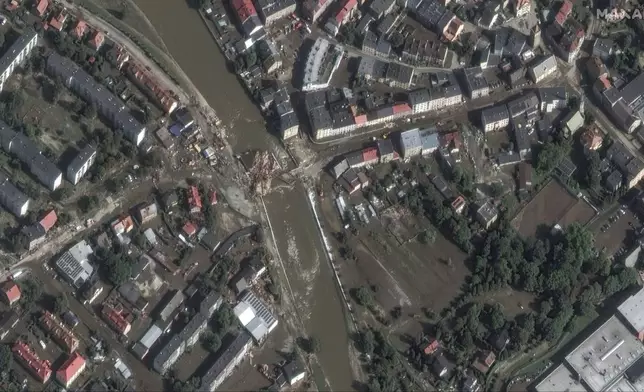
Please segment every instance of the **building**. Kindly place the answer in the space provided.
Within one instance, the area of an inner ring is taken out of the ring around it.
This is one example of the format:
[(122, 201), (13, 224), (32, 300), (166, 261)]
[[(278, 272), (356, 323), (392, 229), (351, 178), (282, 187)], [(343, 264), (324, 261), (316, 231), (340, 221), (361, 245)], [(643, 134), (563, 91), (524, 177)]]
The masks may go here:
[[(155, 104), (167, 114), (173, 113), (178, 107), (179, 103), (174, 94), (160, 85), (159, 81), (141, 65), (130, 62), (126, 68), (126, 73), (129, 77), (131, 81), (135, 83)], [(185, 129), (187, 125), (183, 124)]]
[(158, 313), (158, 318), (164, 322), (167, 322), (174, 315), (176, 310), (182, 305), (185, 300), (185, 295), (179, 290), (175, 290), (169, 297), (167, 302), (161, 307)]
[(413, 157), (421, 154), (422, 150), (422, 144), (420, 134), (418, 129), (412, 129), (400, 133), (400, 143), (402, 155), (405, 160), (407, 160)]
[(83, 290), (82, 295), (84, 299), (84, 303), (91, 304), (95, 301), (98, 296), (104, 291), (104, 286), (99, 282), (101, 281), (97, 281), (93, 284), (86, 288), (88, 289)]
[[(136, 310), (140, 312), (145, 312), (149, 305), (149, 301), (143, 297), (140, 289), (131, 280), (122, 284), (118, 288), (118, 293)], [(135, 264), (133, 268), (137, 266)], [(144, 255), (146, 257), (150, 256)]]
[(390, 139), (386, 139), (382, 140), (378, 140), (377, 143), (378, 153), (380, 157), (380, 162), (385, 163), (389, 162), (395, 159), (396, 153), (393, 144)]
[(479, 222), (485, 229), (489, 229), (494, 222), (498, 219), (498, 211), (496, 207), (492, 204), (493, 203), (489, 200), (484, 203), (477, 208), (476, 213), (476, 217)]
[[(168, 342), (156, 356), (153, 361), (152, 366), (154, 370), (163, 375), (173, 366), (185, 350), (185, 341), (178, 333)], [(203, 381), (202, 386), (203, 388)]]
[(614, 315), (601, 326), (597, 330), (565, 357), (567, 364), (592, 391), (601, 391), (620, 377), (624, 371), (644, 354), (644, 346), (635, 337)]
[(45, 360), (41, 360), (34, 350), (25, 343), (21, 341), (17, 341), (13, 346), (12, 350), (18, 362), (34, 377), (43, 384), (47, 382), (51, 376), (52, 370), (49, 361)]
[(34, 3), (34, 11), (39, 17), (43, 17), (45, 14), (49, 5), (49, 0), (38, 0), (38, 1)]
[(392, 87), (404, 89), (409, 89), (411, 85), (413, 78), (414, 72), (414, 68), (406, 66), (396, 63), (389, 63), (387, 68), (386, 79), (390, 86)]
[[(5, 83), (16, 67), (20, 65), (37, 45), (38, 41), (38, 35), (33, 29), (28, 28), (7, 50), (0, 60), (0, 90), (2, 90)], [(46, 9), (48, 3), (45, 3), (44, 9)], [(40, 3), (37, 8), (38, 10), (40, 7)]]
[(448, 379), (454, 367), (454, 365), (441, 353), (434, 356), (434, 359), (431, 364), (431, 369), (436, 377), (444, 379)]
[(197, 313), (188, 323), (183, 329), (180, 333), (181, 338), (184, 340), (186, 349), (192, 346), (199, 340), (202, 333), (207, 329), (208, 324), (208, 320), (202, 313)]
[(118, 310), (108, 304), (104, 304), (102, 308), (102, 315), (104, 319), (108, 324), (113, 329), (123, 335), (127, 335), (131, 329), (131, 325), (129, 321), (125, 318), (122, 310)]
[(56, 378), (65, 388), (69, 388), (78, 377), (86, 368), (86, 360), (77, 352), (75, 352), (65, 361), (61, 367), (56, 373)]
[(316, 21), (328, 8), (334, 2), (331, 0), (305, 0), (302, 5), (302, 14), (306, 20), (312, 23)]
[(56, 213), (53, 209), (49, 211), (48, 211), (38, 223), (38, 225), (42, 228), (44, 232), (49, 232), (53, 227), (56, 223), (58, 218)]
[(223, 302), (222, 296), (218, 293), (212, 290), (201, 302), (199, 306), (199, 312), (209, 319), (214, 313), (220, 307)]
[(69, 88), (87, 102), (95, 105), (99, 114), (109, 121), (114, 129), (122, 130), (125, 137), (137, 146), (142, 142), (145, 137), (146, 128), (131, 115), (129, 110), (121, 100), (110, 92), (103, 86), (94, 80), (92, 76), (87, 73), (79, 66), (72, 61), (55, 53), (53, 53), (48, 56), (46, 67), (47, 73), (52, 76), (60, 78), (64, 85)]
[(332, 77), (339, 66), (343, 56), (343, 50), (326, 39), (318, 37), (308, 53), (305, 60), (305, 66), (303, 74), (302, 91), (312, 91), (327, 88)]
[(261, 21), (251, 0), (232, 0), (230, 3), (230, 7), (234, 13), (235, 13), (240, 24), (241, 29), (246, 36), (250, 37), (257, 34), (263, 29)]
[(510, 117), (507, 105), (503, 104), (501, 105), (493, 106), (482, 110), (481, 115), (481, 121), (483, 129), (486, 132), (495, 131), (504, 128), (508, 126), (510, 121)]
[(421, 154), (426, 155), (430, 154), (437, 150), (440, 144), (438, 134), (435, 129), (431, 129), (427, 128), (429, 129), (424, 129), (419, 131), (421, 142), (422, 147)]
[(66, 174), (68, 180), (74, 185), (78, 184), (82, 178), (93, 164), (95, 162), (97, 155), (97, 151), (95, 147), (91, 145), (88, 145), (81, 150), (80, 150), (74, 159), (70, 163), (67, 167)]
[(21, 296), (21, 292), (19, 286), (13, 281), (9, 280), (0, 284), (0, 290), (2, 291), (3, 297), (4, 302), (10, 306), (11, 306), (20, 300)]
[(466, 89), (471, 99), (475, 99), (483, 97), (489, 95), (489, 87), (488, 83), (483, 74), (481, 67), (473, 67), (469, 68), (466, 68), (463, 70), (464, 74), (464, 79)]
[(368, 12), (376, 19), (380, 19), (382, 16), (391, 12), (395, 4), (395, 0), (372, 0), (368, 6)]
[(342, 26), (352, 15), (357, 6), (358, 2), (357, 0), (343, 0), (340, 6), (334, 16), (330, 17), (324, 27), (327, 32), (332, 36), (336, 36)]
[(528, 74), (531, 79), (534, 83), (538, 83), (557, 72), (557, 64), (556, 59), (553, 54), (540, 60), (534, 65), (528, 68)]
[(69, 354), (73, 353), (79, 346), (79, 341), (75, 334), (71, 331), (55, 316), (46, 310), (40, 318), (40, 324), (56, 343), (60, 345)]
[(586, 388), (581, 384), (580, 380), (569, 371), (565, 365), (561, 364), (554, 369), (551, 373), (538, 384), (536, 385), (535, 390), (539, 392), (570, 391), (571, 392), (587, 392)]
[(232, 372), (235, 368), (244, 358), (249, 351), (252, 345), (252, 339), (250, 335), (243, 330), (226, 348), (209, 368), (201, 379), (201, 387), (204, 391), (213, 392), (219, 387)]
[(59, 187), (62, 183), (62, 172), (50, 161), (45, 157), (34, 142), (21, 133), (17, 133), (12, 130), (4, 123), (0, 121), (0, 137), (2, 149), (8, 154), (14, 156), (23, 163), (38, 180), (49, 189), (53, 191)]
[(29, 198), (17, 188), (14, 184), (10, 182), (8, 177), (4, 174), (0, 172), (0, 203), (3, 207), (16, 216), (19, 217), (26, 215), (29, 207)]
[(293, 0), (257, 0), (257, 9), (263, 20), (266, 25), (270, 25), (276, 21), (285, 17), (295, 12), (296, 6), (296, 2)]
[(430, 101), (432, 100), (431, 95), (429, 90), (424, 88), (412, 91), (408, 93), (408, 100), (414, 114), (418, 113), (422, 113), (426, 112), (430, 110)]
[(89, 255), (93, 254), (93, 250), (84, 239), (73, 246), (67, 251), (62, 254), (55, 264), (57, 269), (61, 276), (73, 285), (77, 289), (81, 287), (85, 282), (89, 280), (93, 273), (94, 269), (88, 260)]
[(199, 192), (198, 188), (195, 186), (191, 186), (188, 190), (188, 206), (191, 213), (197, 213), (201, 211), (202, 207), (202, 201)]
[(627, 299), (617, 308), (617, 315), (624, 321), (626, 326), (628, 326), (640, 341), (644, 341), (644, 289), (642, 289)]
[(105, 41), (105, 36), (101, 31), (95, 30), (88, 41), (89, 46), (96, 50), (99, 50)]
[(112, 222), (111, 225), (112, 230), (117, 237), (127, 233), (134, 229), (134, 221), (130, 215), (121, 216)]
[(555, 17), (555, 23), (556, 23), (561, 26), (564, 25), (565, 22), (572, 11), (573, 7), (573, 3), (569, 0), (564, 0), (564, 1), (561, 5), (559, 10)]
[(88, 26), (86, 22), (80, 19), (78, 19), (72, 31), (72, 34), (76, 39), (81, 40), (83, 39), (88, 29)]
[(610, 39), (606, 38), (597, 38), (593, 44), (592, 55), (600, 59), (605, 62), (609, 60), (613, 53), (614, 42)]
[(20, 231), (28, 240), (28, 244), (27, 249), (29, 250), (33, 250), (45, 241), (46, 236), (46, 232), (40, 224), (31, 225), (23, 226)]
[(592, 127), (587, 129), (582, 133), (580, 137), (580, 141), (582, 145), (585, 149), (593, 151), (597, 150), (602, 147), (603, 141), (603, 137), (600, 131), (596, 128)]
[(265, 337), (277, 327), (278, 321), (265, 304), (250, 291), (246, 291), (241, 297), (239, 302), (234, 309), (234, 313), (245, 328), (253, 337), (258, 342), (263, 341)]
[(140, 224), (144, 224), (152, 220), (156, 217), (158, 213), (158, 209), (156, 203), (152, 201), (152, 203), (145, 205), (141, 206), (137, 211)]
[(287, 363), (282, 366), (282, 371), (286, 380), (290, 386), (294, 386), (301, 381), (306, 377), (306, 373), (305, 369), (301, 363), (297, 358)]
[(573, 134), (582, 127), (584, 126), (584, 120), (583, 116), (579, 110), (573, 110), (567, 114), (561, 122), (563, 131), (566, 136), (569, 136)]
[(531, 0), (513, 0), (512, 2), (512, 6), (516, 17), (523, 17), (529, 13), (531, 9)]
[(8, 312), (3, 312), (0, 318), (0, 340), (4, 339), (10, 332), (12, 332), (20, 320), (18, 314), (14, 311), (6, 311)]
[(449, 42), (453, 42), (457, 40), (460, 36), (464, 28), (464, 24), (459, 18), (447, 11), (440, 20), (438, 25), (438, 29), (442, 35), (443, 39)]
[(538, 93), (540, 105), (540, 110), (546, 113), (550, 113), (555, 110), (562, 109), (567, 107), (567, 93), (565, 87), (547, 87), (543, 88), (539, 88)]

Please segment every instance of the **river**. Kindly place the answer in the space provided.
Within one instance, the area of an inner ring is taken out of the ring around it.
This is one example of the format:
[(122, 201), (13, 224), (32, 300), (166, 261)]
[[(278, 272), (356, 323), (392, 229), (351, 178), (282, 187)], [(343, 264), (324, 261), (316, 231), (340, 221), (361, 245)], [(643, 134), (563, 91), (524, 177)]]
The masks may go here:
[(230, 73), (216, 43), (196, 11), (188, 7), (187, 2), (183, 0), (168, 0), (161, 2), (157, 0), (135, 0), (136, 4), (145, 14), (163, 40), (169, 52), (214, 109), (228, 131), (229, 141), (235, 151), (239, 153), (251, 149), (265, 149), (276, 142), (267, 134), (264, 120), (258, 108), (250, 99), (234, 74)]
[[(287, 267), (289, 277), (309, 334), (317, 337), (321, 343), (321, 351), (318, 356), (325, 375), (333, 390), (344, 391), (352, 389), (353, 377), (348, 357), (349, 336), (346, 328), (343, 307), (328, 264), (324, 258), (322, 246), (313, 217), (309, 209), (303, 188), (277, 191), (267, 197), (266, 202), (270, 217), (273, 222), (278, 247)], [(227, 70), (225, 60), (213, 38), (196, 11), (189, 8), (184, 0), (166, 0), (161, 7), (159, 0), (135, 0), (165, 42), (170, 54), (178, 63), (216, 112), (228, 130), (228, 138), (235, 152), (239, 153), (249, 149), (273, 149), (277, 142), (267, 131), (261, 113), (251, 100), (235, 76)]]

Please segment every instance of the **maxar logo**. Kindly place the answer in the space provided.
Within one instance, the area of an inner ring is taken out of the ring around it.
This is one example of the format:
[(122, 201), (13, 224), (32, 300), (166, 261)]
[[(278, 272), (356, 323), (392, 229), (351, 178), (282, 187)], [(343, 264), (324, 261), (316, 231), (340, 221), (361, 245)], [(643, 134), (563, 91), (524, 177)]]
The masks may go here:
[(630, 10), (614, 8), (612, 9), (597, 9), (596, 17), (607, 21), (616, 22), (620, 21), (624, 19), (643, 19), (644, 13), (638, 8)]

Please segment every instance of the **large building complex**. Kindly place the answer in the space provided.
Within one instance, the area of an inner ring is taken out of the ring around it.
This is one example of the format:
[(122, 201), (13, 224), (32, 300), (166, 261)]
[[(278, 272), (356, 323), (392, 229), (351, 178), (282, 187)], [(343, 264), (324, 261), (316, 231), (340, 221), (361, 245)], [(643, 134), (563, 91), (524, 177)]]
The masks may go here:
[(37, 45), (38, 41), (38, 34), (32, 29), (27, 29), (8, 49), (0, 60), (0, 90), (4, 89), (4, 85), (9, 77), (13, 72), (16, 67), (20, 65)]
[(62, 183), (62, 173), (55, 164), (48, 160), (34, 143), (22, 133), (18, 133), (10, 129), (6, 123), (0, 121), (0, 140), (2, 148), (6, 153), (14, 156), (23, 163), (36, 178), (44, 185), (51, 190), (57, 189)]
[(249, 334), (243, 330), (216, 360), (201, 379), (201, 386), (204, 391), (214, 392), (219, 387), (232, 372), (237, 365), (241, 362), (252, 346), (253, 340)]
[(334, 73), (338, 68), (342, 59), (343, 50), (340, 47), (323, 38), (317, 38), (306, 58), (305, 63), (305, 67), (303, 75), (302, 91), (312, 91), (327, 88)]
[(126, 138), (138, 146), (145, 139), (146, 127), (133, 117), (129, 110), (121, 100), (113, 94), (104, 86), (94, 80), (93, 77), (86, 72), (71, 60), (52, 52), (48, 57), (46, 67), (47, 72), (52, 76), (59, 78), (65, 85), (87, 102), (95, 105), (99, 114), (106, 118), (112, 125), (115, 129), (123, 131)]

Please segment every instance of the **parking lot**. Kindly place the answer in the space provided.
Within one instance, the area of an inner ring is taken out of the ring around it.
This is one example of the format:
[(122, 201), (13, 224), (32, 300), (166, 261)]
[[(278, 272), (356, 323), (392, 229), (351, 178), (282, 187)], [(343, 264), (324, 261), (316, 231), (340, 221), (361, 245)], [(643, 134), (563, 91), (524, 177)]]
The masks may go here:
[(597, 248), (604, 251), (608, 257), (612, 256), (618, 258), (628, 251), (633, 242), (637, 228), (641, 227), (641, 223), (638, 216), (624, 206), (620, 206), (604, 216), (593, 225), (596, 235), (595, 234)]

